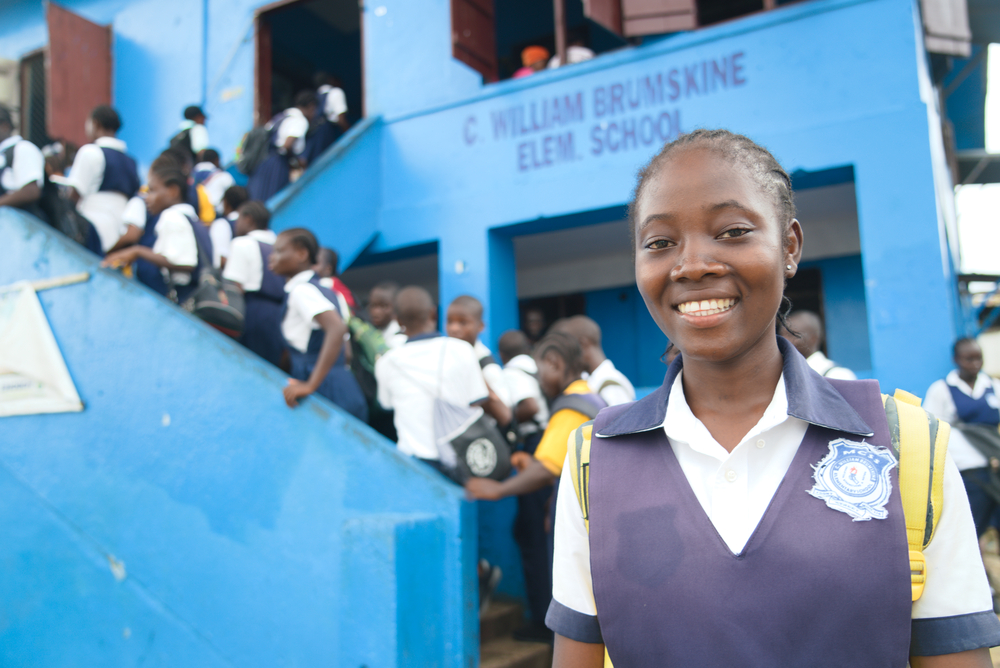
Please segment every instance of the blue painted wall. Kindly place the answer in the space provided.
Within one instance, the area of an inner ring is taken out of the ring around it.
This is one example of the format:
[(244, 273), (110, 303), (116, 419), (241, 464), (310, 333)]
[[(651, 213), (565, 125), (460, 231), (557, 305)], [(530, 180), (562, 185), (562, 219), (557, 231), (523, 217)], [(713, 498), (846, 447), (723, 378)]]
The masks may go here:
[(648, 387), (661, 385), (667, 368), (659, 359), (666, 350), (667, 339), (652, 319), (635, 284), (615, 288), (585, 293), (587, 314), (601, 325), (603, 346), (606, 354), (622, 372), (637, 386)]
[[(53, 231), (9, 209), (0, 209), (0, 285), (91, 270), (91, 281), (38, 294), (86, 410), (81, 413), (0, 418), (0, 601), (0, 665), (161, 666), (471, 666), (477, 655), (476, 511), (454, 486), (397, 452), (387, 441), (322, 399), (310, 398), (294, 412), (284, 405), (280, 392), (286, 376), (136, 283), (97, 267), (94, 258)], [(124, 580), (114, 578), (110, 563), (124, 563)]]
[[(839, 364), (851, 369), (862, 378), (872, 377), (870, 338), (862, 259), (860, 255), (803, 262), (802, 268), (820, 268), (821, 275), (828, 356)], [(923, 389), (910, 387), (905, 389), (919, 393)], [(889, 392), (895, 387), (888, 387)]]

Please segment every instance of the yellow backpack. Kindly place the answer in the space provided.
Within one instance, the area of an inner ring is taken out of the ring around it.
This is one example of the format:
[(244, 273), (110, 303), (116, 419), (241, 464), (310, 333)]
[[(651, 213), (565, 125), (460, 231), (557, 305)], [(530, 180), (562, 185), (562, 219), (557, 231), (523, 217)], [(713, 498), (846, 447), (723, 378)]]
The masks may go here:
[[(899, 484), (910, 555), (912, 600), (917, 601), (922, 594), (927, 573), (923, 550), (930, 543), (942, 511), (943, 499), (944, 465), (950, 431), (950, 425), (935, 418), (920, 407), (920, 399), (905, 391), (896, 390), (894, 396), (882, 395), (893, 448), (899, 463)], [(568, 450), (567, 471), (571, 474), (575, 493), (581, 509), (586, 527), (589, 533), (589, 466), (593, 421), (576, 429), (571, 436), (572, 447)]]

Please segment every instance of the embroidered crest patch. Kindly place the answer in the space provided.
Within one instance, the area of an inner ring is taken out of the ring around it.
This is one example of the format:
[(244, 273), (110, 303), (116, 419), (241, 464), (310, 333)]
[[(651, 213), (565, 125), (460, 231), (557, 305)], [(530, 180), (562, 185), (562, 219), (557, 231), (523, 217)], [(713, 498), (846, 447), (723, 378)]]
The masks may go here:
[(885, 507), (892, 489), (890, 472), (898, 463), (889, 449), (861, 442), (855, 442), (844, 439), (837, 439), (829, 443), (829, 453), (814, 467), (814, 487), (807, 493), (824, 501), (829, 508), (849, 514), (856, 521), (867, 521), (873, 519), (886, 519), (888, 515)]

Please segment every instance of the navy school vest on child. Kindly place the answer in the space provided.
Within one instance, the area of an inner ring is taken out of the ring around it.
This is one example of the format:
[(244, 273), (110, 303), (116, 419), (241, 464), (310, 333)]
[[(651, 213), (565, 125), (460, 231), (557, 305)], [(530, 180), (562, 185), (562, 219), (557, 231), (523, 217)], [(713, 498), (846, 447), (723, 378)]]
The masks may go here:
[(258, 241), (263, 267), (261, 286), (258, 291), (249, 291), (245, 293), (245, 326), (244, 333), (240, 341), (245, 347), (276, 366), (280, 364), (281, 354), (285, 347), (285, 342), (281, 332), (281, 322), (283, 318), (286, 294), (284, 290), (284, 280), (269, 269), (268, 263), (273, 247), (269, 244)]
[(896, 469), (890, 471), (891, 493), (886, 504), (887, 518), (860, 522), (806, 493), (814, 486), (813, 469), (830, 451), (829, 444), (838, 439), (891, 447), (877, 381), (837, 381), (821, 378), (790, 345), (781, 345), (790, 414), (811, 423), (797, 453), (768, 508), (741, 554), (733, 555), (696, 498), (661, 427), (669, 391), (682, 363), (680, 357), (671, 367), (663, 386), (643, 401), (604, 410), (595, 421), (590, 470), (590, 528), (591, 568), (601, 634), (615, 668), (655, 666), (707, 667), (844, 666), (902, 668), (908, 661), (911, 625), (911, 595), (908, 551)]
[(994, 407), (997, 403), (997, 398), (991, 381), (983, 395), (978, 399), (973, 398), (954, 386), (947, 385), (955, 404), (958, 417), (960, 422), (970, 424), (979, 424), (996, 425), (1000, 424), (1000, 409)]
[[(200, 221), (189, 218), (199, 251), (196, 269), (192, 273), (191, 281), (186, 285), (176, 287), (177, 299), (178, 303), (184, 302), (195, 290), (198, 286), (198, 278), (204, 270), (211, 270), (210, 259), (213, 255), (213, 247), (208, 230)], [(162, 295), (167, 296), (170, 290), (160, 267), (139, 258), (135, 263), (137, 280)], [(138, 244), (149, 248), (153, 247), (157, 239), (156, 228), (160, 215), (153, 215), (147, 214), (147, 222)]]
[[(346, 357), (343, 347), (341, 353), (316, 392), (325, 397), (362, 421), (367, 421), (368, 413), (367, 403), (361, 389), (353, 375), (346, 365)], [(315, 367), (325, 336), (324, 330), (320, 328), (312, 331), (306, 351), (301, 353), (285, 341), (291, 362), (291, 377), (303, 381), (307, 380)], [(333, 291), (321, 286), (319, 277), (314, 274), (310, 280), (331, 303), (346, 322), (346, 317), (340, 310), (339, 301)], [(281, 321), (287, 312), (287, 292), (283, 304)]]
[(139, 191), (141, 184), (139, 179), (135, 160), (130, 156), (118, 150), (106, 147), (101, 147), (105, 160), (105, 167), (102, 182), (99, 188), (100, 192), (117, 192), (122, 194), (128, 199), (134, 197)]

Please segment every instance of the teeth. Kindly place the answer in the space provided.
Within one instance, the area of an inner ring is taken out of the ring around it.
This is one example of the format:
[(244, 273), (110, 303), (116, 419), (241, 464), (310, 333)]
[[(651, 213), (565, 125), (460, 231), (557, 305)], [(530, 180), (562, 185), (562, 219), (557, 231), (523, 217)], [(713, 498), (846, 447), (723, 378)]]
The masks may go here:
[(705, 316), (712, 315), (724, 312), (730, 309), (736, 303), (736, 299), (728, 298), (726, 299), (717, 299), (686, 302), (679, 305), (678, 310), (683, 314), (699, 316)]

